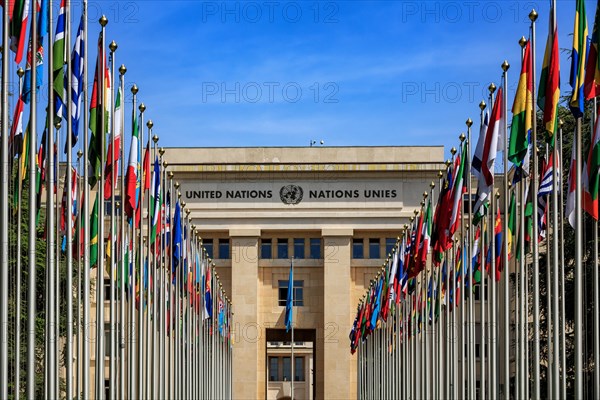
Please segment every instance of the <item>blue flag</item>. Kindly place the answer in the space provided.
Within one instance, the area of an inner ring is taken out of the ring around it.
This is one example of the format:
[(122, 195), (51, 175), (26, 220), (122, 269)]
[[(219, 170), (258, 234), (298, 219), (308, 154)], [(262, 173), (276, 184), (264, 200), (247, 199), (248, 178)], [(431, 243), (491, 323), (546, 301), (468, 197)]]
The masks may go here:
[(176, 203), (173, 221), (173, 233), (172, 256), (172, 261), (173, 265), (172, 270), (173, 274), (173, 278), (175, 281), (175, 272), (180, 263), (182, 255), (182, 240), (181, 217), (181, 212), (180, 203), (178, 200)]
[(293, 318), (293, 264), (291, 264), (290, 267), (288, 287), (286, 306), (285, 319), (286, 333), (292, 328)]

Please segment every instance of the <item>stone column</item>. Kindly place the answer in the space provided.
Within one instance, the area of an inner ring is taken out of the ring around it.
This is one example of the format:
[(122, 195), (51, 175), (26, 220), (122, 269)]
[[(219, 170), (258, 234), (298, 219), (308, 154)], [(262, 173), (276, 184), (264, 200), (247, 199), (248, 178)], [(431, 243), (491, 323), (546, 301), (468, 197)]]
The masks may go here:
[(353, 376), (351, 365), (352, 359), (349, 348), (347, 333), (351, 327), (353, 316), (351, 312), (351, 246), (353, 233), (353, 229), (323, 229), (322, 233), (324, 245), (324, 328), (322, 344), (324, 385), (323, 390), (323, 398), (330, 399), (348, 399), (356, 397), (356, 376)]
[(234, 309), (235, 332), (233, 350), (233, 399), (254, 399), (259, 397), (259, 376), (265, 374), (264, 369), (257, 369), (258, 357), (260, 340), (265, 334), (264, 330), (258, 325), (258, 241), (260, 234), (260, 229), (231, 229), (229, 233), (232, 247), (231, 276), (232, 301)]

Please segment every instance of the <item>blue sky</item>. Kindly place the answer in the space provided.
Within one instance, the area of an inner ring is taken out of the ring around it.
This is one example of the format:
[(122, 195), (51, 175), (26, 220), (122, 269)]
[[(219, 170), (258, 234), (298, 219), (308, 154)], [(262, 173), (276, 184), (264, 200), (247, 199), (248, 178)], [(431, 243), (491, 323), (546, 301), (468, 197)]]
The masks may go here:
[[(126, 87), (136, 83), (140, 88), (139, 97), (148, 107), (147, 116), (153, 120), (162, 146), (306, 146), (312, 138), (331, 146), (356, 145), (444, 145), (448, 149), (456, 144), (468, 117), (479, 122), (479, 101), (487, 97), (489, 82), (501, 82), (501, 63), (506, 59), (512, 65), (509, 74), (509, 103), (511, 107), (520, 68), (519, 37), (529, 37), (529, 13), (533, 7), (538, 11), (536, 58), (538, 78), (547, 34), (549, 1), (291, 1), (221, 2), (143, 0), (90, 2), (90, 43), (94, 43), (98, 28), (97, 20), (103, 12), (108, 18), (107, 39), (118, 42), (117, 64), (125, 63), (128, 68)], [(571, 49), (575, 0), (558, 0), (559, 47)], [(562, 91), (568, 93), (569, 51), (564, 51), (561, 61)], [(591, 34), (596, 4), (587, 0), (588, 25)]]

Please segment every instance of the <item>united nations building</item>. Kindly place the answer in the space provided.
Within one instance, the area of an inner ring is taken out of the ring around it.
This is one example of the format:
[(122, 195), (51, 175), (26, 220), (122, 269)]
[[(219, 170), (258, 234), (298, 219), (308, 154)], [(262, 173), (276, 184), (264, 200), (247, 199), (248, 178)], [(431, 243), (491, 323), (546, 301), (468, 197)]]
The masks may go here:
[[(164, 157), (171, 171), (194, 224), (198, 227), (203, 244), (213, 262), (226, 293), (230, 293), (235, 315), (233, 337), (233, 399), (290, 399), (290, 381), (294, 378), (294, 399), (349, 399), (357, 397), (357, 359), (350, 353), (348, 336), (356, 311), (356, 306), (393, 247), (400, 230), (420, 206), (424, 189), (437, 179), (438, 171), (445, 169), (443, 146), (423, 147), (335, 147), (167, 148)], [(286, 331), (284, 322), (289, 269), (294, 262), (294, 291), (294, 360), (291, 359), (291, 334)]]

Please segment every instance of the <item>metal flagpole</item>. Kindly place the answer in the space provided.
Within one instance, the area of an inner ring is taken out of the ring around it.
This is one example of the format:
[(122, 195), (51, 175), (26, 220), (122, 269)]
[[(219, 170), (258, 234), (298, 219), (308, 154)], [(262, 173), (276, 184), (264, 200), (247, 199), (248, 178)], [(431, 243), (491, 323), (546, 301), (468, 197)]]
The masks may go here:
[[(560, 267), (559, 271), (560, 281), (560, 351), (561, 352), (560, 359), (561, 380), (560, 387), (561, 398), (566, 398), (566, 357), (565, 334), (566, 327), (565, 316), (565, 295), (564, 264), (564, 228), (563, 230), (564, 213), (562, 205), (564, 202), (564, 195), (562, 190), (563, 184), (563, 169), (561, 164), (559, 172), (560, 191), (559, 192), (559, 204), (561, 204), (559, 208), (559, 218), (560, 224), (555, 227), (560, 228), (560, 241), (562, 244), (559, 249), (560, 253), (559, 257), (560, 261)], [(562, 127), (563, 123), (562, 119), (559, 119), (558, 139), (558, 153), (561, 159), (563, 154), (562, 149)]]
[[(135, 269), (136, 263), (136, 258), (139, 253), (136, 247), (136, 241), (137, 237), (136, 230), (136, 215), (138, 211), (135, 209), (138, 205), (135, 205), (132, 213), (130, 225), (132, 245), (128, 269), (131, 269), (131, 279), (128, 291), (130, 296), (129, 299), (129, 306), (128, 323), (129, 327), (128, 362), (128, 368), (129, 372), (128, 379), (128, 398), (131, 399), (137, 398), (137, 370), (138, 366), (137, 361), (137, 356), (141, 353), (139, 350), (136, 356), (137, 343), (140, 341), (136, 339), (137, 327), (135, 323), (136, 311), (136, 273)], [(132, 129), (136, 128), (135, 120), (137, 119), (137, 99), (138, 87), (134, 84), (131, 89), (132, 95)], [(138, 156), (140, 143), (138, 140)], [(136, 136), (136, 131), (131, 133)], [(125, 245), (129, 246), (129, 242)], [(137, 171), (138, 175), (141, 172)]]
[[(152, 398), (151, 390), (152, 378), (150, 365), (153, 354), (151, 351), (154, 337), (151, 324), (150, 317), (153, 311), (154, 301), (151, 297), (151, 285), (154, 284), (153, 279), (154, 275), (152, 272), (151, 237), (152, 225), (151, 205), (152, 195), (149, 187), (147, 195), (147, 200), (146, 221), (147, 225), (146, 232), (146, 241), (144, 269), (147, 265), (147, 270), (143, 272), (147, 274), (143, 287), (145, 287), (145, 282), (148, 282), (145, 295), (146, 296), (145, 319), (145, 338), (144, 340), (146, 349), (145, 352), (145, 372), (144, 376), (145, 382), (145, 398)], [(144, 178), (144, 182), (149, 175), (151, 180), (152, 176), (151, 170), (153, 166), (151, 146), (153, 121), (149, 119), (146, 125), (148, 129), (148, 169), (145, 173)], [(147, 167), (145, 161), (143, 168)]]
[[(159, 398), (164, 400), (166, 399), (165, 382), (165, 353), (166, 327), (166, 287), (167, 283), (166, 274), (168, 264), (166, 250), (166, 216), (165, 212), (161, 212), (161, 215), (163, 231), (160, 236), (160, 259), (159, 263), (160, 285), (160, 322), (159, 327), (160, 333), (159, 354)], [(161, 185), (161, 204), (164, 204), (166, 188), (166, 183), (165, 179), (166, 173), (167, 163), (164, 159), (164, 148), (159, 149), (160, 157), (160, 162), (162, 167), (160, 179)], [(167, 207), (161, 207), (161, 211)]]
[[(84, 233), (84, 248), (83, 279), (84, 288), (83, 295), (84, 304), (83, 309), (83, 354), (82, 361), (83, 365), (82, 382), (82, 397), (87, 398), (90, 394), (90, 346), (85, 338), (89, 337), (88, 332), (90, 325), (90, 233), (89, 223), (85, 225)], [(89, 146), (88, 127), (89, 123), (88, 106), (88, 53), (87, 49), (88, 37), (88, 25), (87, 0), (83, 0), (83, 6), (84, 42), (86, 49), (83, 55), (84, 59), (83, 68), (83, 100), (82, 107), (83, 113), (84, 139), (84, 151), (83, 149), (84, 166), (83, 170), (84, 176), (84, 191), (83, 214), (87, 220), (90, 214), (89, 204), (90, 200), (89, 173)]]
[[(31, 88), (29, 152), (29, 202), (28, 263), (28, 314), (27, 381), (27, 398), (32, 399), (36, 397), (36, 352), (35, 348), (36, 338), (36, 235), (35, 227), (36, 213), (36, 195), (35, 191), (36, 163), (37, 123), (37, 73), (36, 69), (38, 42), (37, 11), (37, 7), (33, 6), (31, 10), (31, 30), (30, 34), (32, 58), (31, 63)], [(3, 339), (7, 338), (7, 328), (3, 325)], [(6, 342), (2, 341), (2, 349), (6, 350)], [(6, 151), (6, 147), (2, 147), (3, 156)], [(7, 62), (7, 57), (3, 57), (3, 62)], [(7, 296), (7, 291), (3, 291), (3, 296)], [(7, 218), (3, 218), (3, 222), (7, 222)], [(3, 140), (6, 140), (6, 135), (3, 135)], [(7, 75), (2, 78), (6, 79)]]
[[(180, 332), (180, 303), (179, 299), (180, 291), (178, 288), (180, 284), (182, 264), (180, 259), (179, 265), (176, 266), (177, 269), (175, 273), (176, 277), (175, 280), (175, 284), (173, 288), (174, 294), (174, 304), (175, 316), (174, 323), (175, 333), (173, 345), (174, 360), (173, 377), (173, 384), (174, 394), (173, 396), (176, 400), (181, 398), (179, 390), (180, 388), (178, 372), (180, 363), (180, 348), (179, 344)], [(181, 194), (179, 191), (180, 184), (176, 181), (175, 185), (175, 189), (177, 192), (176, 197), (176, 201), (180, 201)], [(173, 226), (172, 233), (177, 232)], [(174, 247), (171, 251), (175, 251)], [(172, 223), (175, 223), (174, 218)]]
[[(156, 400), (158, 397), (158, 383), (157, 371), (159, 364), (158, 360), (159, 356), (157, 347), (158, 343), (158, 338), (157, 323), (159, 308), (158, 294), (159, 280), (159, 274), (156, 273), (161, 270), (158, 266), (159, 262), (157, 258), (157, 244), (160, 240), (160, 232), (157, 231), (154, 236), (154, 241), (151, 245), (152, 249), (150, 255), (149, 268), (152, 272), (152, 287), (153, 291), (152, 308), (152, 344), (151, 348), (152, 360), (152, 393), (150, 396)], [(161, 210), (156, 207), (161, 205), (156, 196), (154, 199), (154, 214), (149, 217), (152, 226), (154, 223), (154, 216)], [(153, 159), (157, 159), (158, 147), (157, 149), (158, 136), (154, 135), (153, 140), (154, 144)], [(150, 120), (148, 121), (149, 130), (152, 125)], [(151, 232), (155, 229), (151, 226)], [(156, 195), (160, 196), (159, 193), (153, 193)], [(158, 176), (153, 179), (160, 179)]]
[(104, 215), (105, 211), (104, 206), (104, 172), (105, 156), (104, 152), (105, 146), (105, 133), (106, 129), (105, 122), (105, 43), (105, 28), (108, 22), (107, 18), (103, 15), (99, 21), (101, 28), (101, 54), (98, 55), (98, 85), (97, 92), (98, 100), (96, 105), (100, 110), (101, 121), (100, 124), (100, 135), (101, 139), (100, 154), (100, 176), (98, 182), (98, 216), (99, 220), (98, 227), (98, 254), (96, 288), (96, 339), (95, 372), (96, 380), (95, 384), (96, 394), (96, 399), (102, 400), (104, 397), (105, 373), (104, 368), (105, 364), (104, 321), (104, 287), (103, 283), (104, 273)]
[(504, 159), (503, 190), (503, 200), (504, 204), (503, 211), (504, 216), (503, 223), (503, 227), (504, 237), (502, 243), (502, 262), (504, 275), (503, 296), (504, 300), (503, 331), (503, 344), (504, 350), (502, 355), (503, 359), (503, 393), (506, 400), (510, 399), (510, 350), (511, 346), (510, 333), (510, 274), (508, 254), (509, 253), (507, 237), (508, 227), (509, 206), (508, 175), (508, 131), (507, 127), (508, 109), (508, 81), (507, 72), (510, 67), (509, 63), (505, 60), (502, 65), (504, 82), (503, 100), (504, 110), (503, 108), (504, 122), (502, 128), (504, 131), (504, 148), (503, 155)]
[[(115, 128), (120, 130), (121, 139), (120, 152), (120, 197), (121, 197), (119, 214), (120, 218), (121, 245), (119, 253), (120, 257), (120, 271), (119, 320), (119, 398), (124, 400), (126, 388), (125, 350), (126, 346), (125, 331), (126, 314), (125, 303), (125, 282), (128, 281), (125, 277), (129, 272), (129, 266), (125, 264), (125, 253), (129, 250), (128, 235), (126, 235), (125, 214), (125, 134), (125, 119), (121, 118), (121, 125)], [(120, 107), (122, 108), (121, 115), (124, 116), (125, 105), (124, 98), (125, 87), (124, 78), (127, 71), (126, 65), (121, 65), (119, 69), (120, 75)], [(131, 358), (128, 358), (126, 362), (131, 363)]]
[[(21, 168), (17, 166), (18, 181), (19, 189), (15, 189), (18, 193), (17, 216), (17, 255), (16, 260), (15, 315), (20, 316), (22, 312), (21, 309), (22, 295), (21, 291), (22, 259), (21, 255), (22, 237), (22, 201)], [(15, 323), (15, 359), (14, 363), (16, 367), (14, 379), (15, 383), (15, 389), (14, 391), (15, 399), (19, 399), (20, 393), (21, 353), (20, 349), (21, 341), (21, 318), (17, 316)], [(17, 71), (19, 78), (19, 97), (22, 93), (24, 71), (21, 67)], [(48, 333), (46, 337), (48, 349), (53, 342)], [(47, 222), (53, 217), (53, 213), (48, 212)], [(49, 251), (52, 243), (48, 241), (47, 251)], [(47, 273), (53, 269), (49, 266)], [(8, 266), (6, 265), (3, 269), (8, 270)], [(49, 258), (53, 260), (52, 256)], [(47, 193), (51, 193), (49, 190)], [(53, 237), (53, 235), (48, 236)]]
[[(47, 234), (46, 259), (46, 317), (46, 357), (45, 364), (47, 381), (45, 394), (47, 398), (54, 396), (56, 380), (54, 376), (56, 372), (55, 366), (57, 339), (52, 335), (53, 329), (56, 324), (56, 315), (54, 306), (56, 285), (54, 285), (56, 273), (55, 255), (57, 251), (53, 233), (55, 225), (54, 194), (53, 190), (54, 180), (54, 120), (55, 113), (54, 106), (54, 68), (48, 67), (48, 98), (46, 127), (47, 131), (46, 142), (46, 161), (48, 165), (46, 172), (46, 230)], [(17, 345), (15, 356), (15, 400), (19, 400), (20, 392), (20, 339), (14, 341)], [(53, 7), (47, 7), (48, 19), (48, 48), (54, 43), (53, 24)], [(21, 299), (20, 267), (17, 267), (17, 299)], [(48, 65), (53, 66), (53, 51), (48, 51)], [(20, 318), (17, 318), (17, 327), (16, 338), (20, 338)], [(20, 301), (17, 301), (16, 315), (21, 316)], [(21, 77), (24, 72), (20, 67), (17, 72)], [(18, 233), (17, 241), (21, 241), (21, 234)], [(17, 220), (20, 227), (21, 218)], [(17, 264), (21, 262), (18, 256)], [(19, 197), (22, 191), (19, 190)]]
[[(140, 277), (139, 280), (139, 301), (137, 317), (138, 317), (138, 325), (137, 329), (138, 333), (137, 378), (137, 392), (139, 398), (144, 398), (144, 371), (143, 367), (144, 353), (144, 314), (145, 310), (144, 297), (144, 254), (143, 250), (144, 236), (143, 228), (144, 224), (143, 214), (144, 186), (144, 167), (142, 158), (142, 165), (140, 169), (140, 190), (138, 208), (137, 212), (140, 215), (139, 220), (138, 254), (137, 258)], [(144, 135), (143, 122), (144, 112), (146, 108), (142, 102), (139, 107), (140, 115), (138, 127), (139, 129), (139, 141), (140, 151), (143, 151)], [(137, 216), (133, 219), (137, 220)]]
[[(116, 136), (115, 115), (115, 63), (115, 53), (118, 47), (114, 40), (109, 44), (111, 69), (110, 78), (110, 88), (111, 92), (109, 108), (110, 117), (111, 145), (111, 153), (108, 157), (111, 162), (111, 177), (109, 182), (111, 190), (110, 205), (111, 203), (110, 216), (110, 247), (111, 251), (109, 271), (110, 292), (109, 307), (109, 324), (110, 328), (109, 355), (109, 398), (113, 400), (116, 396), (117, 383), (116, 354), (116, 331), (117, 327), (116, 322), (116, 306), (115, 302), (116, 290), (115, 284), (116, 270), (116, 259), (118, 255), (115, 244), (116, 244), (115, 207), (116, 173), (117, 173), (115, 155)], [(103, 109), (106, 109), (105, 100), (103, 97)]]
[[(531, 183), (532, 203), (533, 208), (532, 215), (532, 233), (533, 255), (533, 299), (534, 343), (533, 374), (534, 378), (533, 393), (534, 398), (540, 398), (540, 328), (539, 324), (540, 316), (539, 270), (538, 221), (538, 206), (537, 202), (538, 184), (538, 176), (537, 135), (536, 129), (537, 123), (535, 116), (532, 121), (531, 135), (533, 146)], [(532, 76), (536, 77), (535, 25), (538, 15), (536, 11), (532, 10), (529, 15), (531, 22), (531, 60)], [(535, 79), (532, 79), (532, 99), (536, 99), (536, 90)], [(536, 110), (535, 100), (533, 100), (532, 108)]]
[[(77, 302), (76, 306), (77, 322), (77, 328), (75, 337), (76, 349), (75, 360), (76, 358), (75, 385), (76, 398), (80, 398), (81, 393), (80, 390), (81, 373), (82, 369), (81, 360), (81, 345), (84, 339), (82, 334), (81, 317), (81, 308), (82, 268), (81, 235), (82, 234), (81, 229), (83, 218), (81, 211), (78, 211), (78, 216), (77, 227), (78, 231), (76, 247), (77, 245), (77, 287), (76, 296)], [(82, 192), (82, 187), (88, 183), (83, 181), (83, 177), (81, 173), (82, 169), (82, 162), (83, 152), (80, 148), (77, 153), (78, 159), (78, 170), (80, 171), (79, 175), (77, 191), (77, 202), (79, 210), (81, 210)]]
[[(473, 122), (469, 117), (466, 122), (467, 128), (467, 183), (467, 190), (468, 194), (467, 201), (468, 205), (467, 246), (467, 262), (470, 264), (468, 270), (469, 289), (470, 291), (468, 301), (468, 314), (467, 318), (468, 330), (468, 352), (469, 398), (474, 399), (476, 391), (475, 382), (475, 329), (473, 289), (474, 289), (472, 262), (473, 255), (472, 254), (473, 233), (472, 220), (473, 216), (472, 211), (472, 169), (471, 146), (472, 140), (471, 129)], [(483, 111), (487, 105), (482, 100), (479, 105), (480, 111), (481, 124), (483, 124)]]
[[(172, 295), (172, 256), (173, 250), (172, 243), (174, 230), (172, 226), (169, 227), (171, 238), (170, 236), (171, 243), (168, 243), (170, 250), (168, 255), (166, 277), (167, 275), (167, 295), (169, 306), (167, 337), (166, 352), (166, 398), (175, 398), (172, 391), (173, 385), (172, 374), (174, 361), (173, 344), (173, 313), (174, 303)], [(170, 225), (172, 225), (173, 221), (171, 209), (172, 198), (174, 194), (173, 189), (173, 171), (168, 171), (169, 187), (168, 193), (170, 199), (168, 207), (165, 208), (170, 220)]]
[[(459, 209), (457, 217), (460, 217), (460, 240), (461, 252), (460, 275), (460, 291), (463, 301), (461, 301), (460, 314), (460, 339), (458, 349), (459, 349), (458, 353), (460, 361), (460, 373), (459, 388), (460, 390), (459, 395), (461, 399), (464, 399), (468, 390), (465, 386), (466, 379), (465, 372), (465, 346), (466, 342), (465, 329), (464, 300), (465, 292), (465, 277), (464, 270), (465, 266), (462, 261), (463, 257), (462, 256), (466, 250), (464, 244), (464, 231), (465, 225), (464, 220), (464, 216)], [(461, 158), (464, 153), (463, 150), (463, 146), (469, 146), (465, 141), (467, 138), (463, 132), (459, 135), (461, 154)], [(467, 159), (471, 156), (467, 153)], [(467, 161), (461, 159), (461, 163)], [(461, 183), (464, 187), (465, 182)], [(460, 196), (464, 196), (462, 192)], [(440, 189), (440, 195), (441, 193), (441, 187)], [(466, 149), (468, 152), (468, 147)]]
[[(0, 188), (0, 277), (0, 372), (0, 398), (8, 398), (8, 331), (9, 319), (8, 312), (9, 308), (8, 295), (9, 286), (8, 263), (8, 229), (9, 225), (8, 212), (8, 184), (2, 184)], [(8, 110), (9, 80), (9, 28), (10, 22), (9, 7), (5, 6), (2, 9), (3, 19), (2, 38), (2, 107), (1, 112), (2, 120), (7, 122), (1, 124), (0, 168), (1, 182), (9, 183), (8, 158), (8, 140), (9, 130), (8, 126), (9, 116)]]
[(294, 268), (294, 257), (292, 257), (291, 262), (292, 279), (291, 282), (292, 286), (291, 293), (291, 311), (290, 309), (291, 315), (291, 399), (294, 399), (294, 340), (294, 323), (293, 319), (294, 299), (294, 272), (293, 274)]

